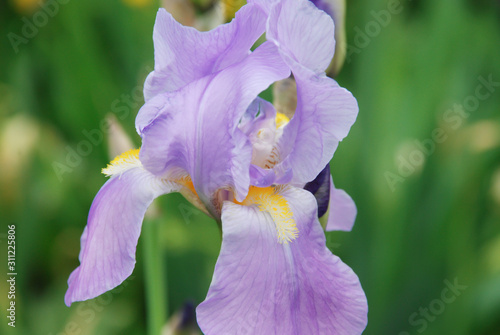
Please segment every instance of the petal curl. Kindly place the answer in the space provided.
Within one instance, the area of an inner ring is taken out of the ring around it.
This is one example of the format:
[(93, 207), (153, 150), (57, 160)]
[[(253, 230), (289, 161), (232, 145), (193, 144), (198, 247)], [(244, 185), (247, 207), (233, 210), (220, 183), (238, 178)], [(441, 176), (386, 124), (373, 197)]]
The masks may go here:
[(140, 234), (142, 222), (146, 211), (153, 199), (163, 194), (181, 190), (181, 186), (158, 179), (141, 167), (135, 167), (112, 177), (105, 183), (96, 196), (91, 206), (87, 225), (81, 238), (80, 264), (71, 274), (68, 281), (68, 289), (65, 296), (65, 302), (69, 307), (72, 302), (85, 300), (93, 298), (121, 284), (133, 271), (135, 264), (135, 255), (137, 242)]
[(240, 61), (247, 56), (253, 43), (264, 33), (266, 16), (256, 5), (248, 5), (241, 8), (232, 22), (220, 26), (208, 32), (200, 32), (194, 28), (181, 25), (163, 8), (159, 9), (155, 24), (153, 36), (155, 51), (155, 69), (150, 74), (145, 82), (144, 91), (145, 101), (149, 100), (160, 93), (174, 91), (193, 81), (216, 72)]
[(198, 323), (205, 335), (272, 334), (333, 334), (352, 335), (361, 334), (367, 324), (367, 307), (366, 298), (357, 277), (352, 270), (326, 248), (325, 236), (317, 218), (316, 201), (310, 193), (301, 189), (290, 187), (280, 193), (288, 202), (293, 212), (299, 230), (297, 238), (288, 244), (278, 244), (276, 237), (276, 227), (269, 214), (251, 206), (242, 206), (229, 202), (224, 203), (222, 215), (223, 235), (222, 249), (217, 262), (212, 282), (206, 300), (197, 307), (197, 315)]

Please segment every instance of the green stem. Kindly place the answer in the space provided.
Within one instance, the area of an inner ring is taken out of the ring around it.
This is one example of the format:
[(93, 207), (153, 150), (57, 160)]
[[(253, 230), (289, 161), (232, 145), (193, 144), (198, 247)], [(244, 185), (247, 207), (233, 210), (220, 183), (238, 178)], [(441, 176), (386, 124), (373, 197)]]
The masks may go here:
[(148, 329), (148, 335), (159, 335), (163, 326), (166, 322), (166, 318), (168, 314), (168, 301), (165, 278), (166, 268), (164, 253), (159, 246), (158, 235), (158, 225), (157, 220), (146, 218), (144, 221), (142, 234), (143, 238), (144, 256), (144, 269), (146, 300), (146, 306)]

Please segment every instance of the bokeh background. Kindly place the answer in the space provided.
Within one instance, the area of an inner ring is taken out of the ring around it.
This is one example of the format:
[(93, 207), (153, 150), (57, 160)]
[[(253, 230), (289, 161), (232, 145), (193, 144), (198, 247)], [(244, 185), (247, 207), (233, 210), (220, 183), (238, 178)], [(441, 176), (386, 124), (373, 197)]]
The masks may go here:
[[(331, 163), (336, 186), (345, 189), (355, 200), (359, 213), (352, 233), (327, 233), (328, 246), (358, 273), (369, 302), (369, 324), (364, 334), (403, 335), (500, 335), (500, 86), (483, 86), (486, 81), (500, 82), (500, 2), (495, 0), (401, 0), (400, 12), (380, 17), (381, 11), (389, 11), (391, 1), (347, 0), (347, 60), (337, 80), (354, 94), (360, 105), (359, 116), (348, 137), (341, 144)], [(0, 279), (1, 334), (146, 334), (148, 325), (144, 268), (147, 243), (141, 236), (138, 248), (138, 260), (133, 276), (120, 288), (100, 298), (66, 307), (63, 301), (68, 275), (78, 264), (79, 240), (93, 198), (106, 179), (99, 171), (110, 161), (107, 136), (84, 149), (88, 133), (100, 129), (103, 121), (112, 113), (137, 146), (141, 143), (134, 129), (134, 118), (143, 101), (138, 93), (153, 64), (152, 28), (159, 2), (146, 0), (60, 1), (56, 13), (44, 22), (38, 13), (42, 2), (29, 0), (0, 1)], [(217, 225), (176, 194), (157, 199), (156, 227), (165, 280), (158, 296), (168, 295), (168, 316), (182, 309), (185, 315), (205, 297), (221, 242)], [(7, 326), (6, 241), (7, 224), (16, 224), (17, 268), (17, 320), (15, 330)], [(192, 0), (192, 10), (207, 21), (215, 4), (208, 0)], [(84, 150), (80, 160), (66, 161), (72, 150)], [(20, 37), (13, 48), (11, 32)], [(34, 31), (22, 27), (37, 21)], [(454, 292), (445, 288), (458, 285)]]

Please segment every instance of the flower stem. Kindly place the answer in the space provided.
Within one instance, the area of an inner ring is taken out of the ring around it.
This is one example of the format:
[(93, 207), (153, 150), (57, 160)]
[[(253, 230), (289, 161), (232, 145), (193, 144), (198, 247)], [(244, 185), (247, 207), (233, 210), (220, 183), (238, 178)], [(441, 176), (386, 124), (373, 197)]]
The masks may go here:
[(158, 239), (158, 221), (151, 218), (146, 218), (143, 225), (143, 229), (144, 265), (145, 288), (146, 294), (146, 307), (148, 331), (148, 335), (159, 335), (168, 315), (168, 300), (165, 277), (166, 272), (165, 255), (164, 250), (161, 250)]

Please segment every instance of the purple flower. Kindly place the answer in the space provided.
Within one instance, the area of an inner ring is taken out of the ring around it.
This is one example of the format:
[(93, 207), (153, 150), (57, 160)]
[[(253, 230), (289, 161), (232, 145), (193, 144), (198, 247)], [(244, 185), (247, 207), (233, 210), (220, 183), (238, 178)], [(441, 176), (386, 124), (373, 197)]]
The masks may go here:
[[(155, 54), (155, 69), (147, 78), (144, 91), (146, 102), (136, 118), (136, 128), (142, 139), (142, 148), (119, 156), (103, 172), (111, 177), (94, 199), (81, 241), (80, 266), (71, 274), (65, 304), (94, 297), (118, 285), (132, 273), (135, 263), (135, 250), (145, 210), (156, 196), (171, 192), (180, 192), (196, 206), (221, 222), (223, 233), (222, 247), (207, 298), (197, 309), (197, 320), (204, 334), (360, 334), (366, 326), (367, 302), (358, 279), (352, 270), (328, 250), (323, 230), (318, 220), (318, 207), (315, 197), (303, 187), (317, 177), (331, 159), (338, 144), (347, 134), (357, 115), (357, 103), (350, 93), (324, 74), (334, 53), (333, 23), (330, 17), (306, 0), (255, 1), (241, 8), (232, 22), (209, 32), (201, 32), (180, 25), (165, 11), (159, 10), (154, 30)], [(323, 175), (322, 185), (326, 183), (330, 199), (329, 229), (351, 230), (356, 213), (354, 202), (342, 191), (334, 188), (330, 177)], [(294, 75), (297, 86), (297, 108), (291, 119), (277, 112), (272, 104), (257, 96), (276, 81), (286, 78)], [(265, 31), (268, 40), (251, 53), (250, 48)]]

